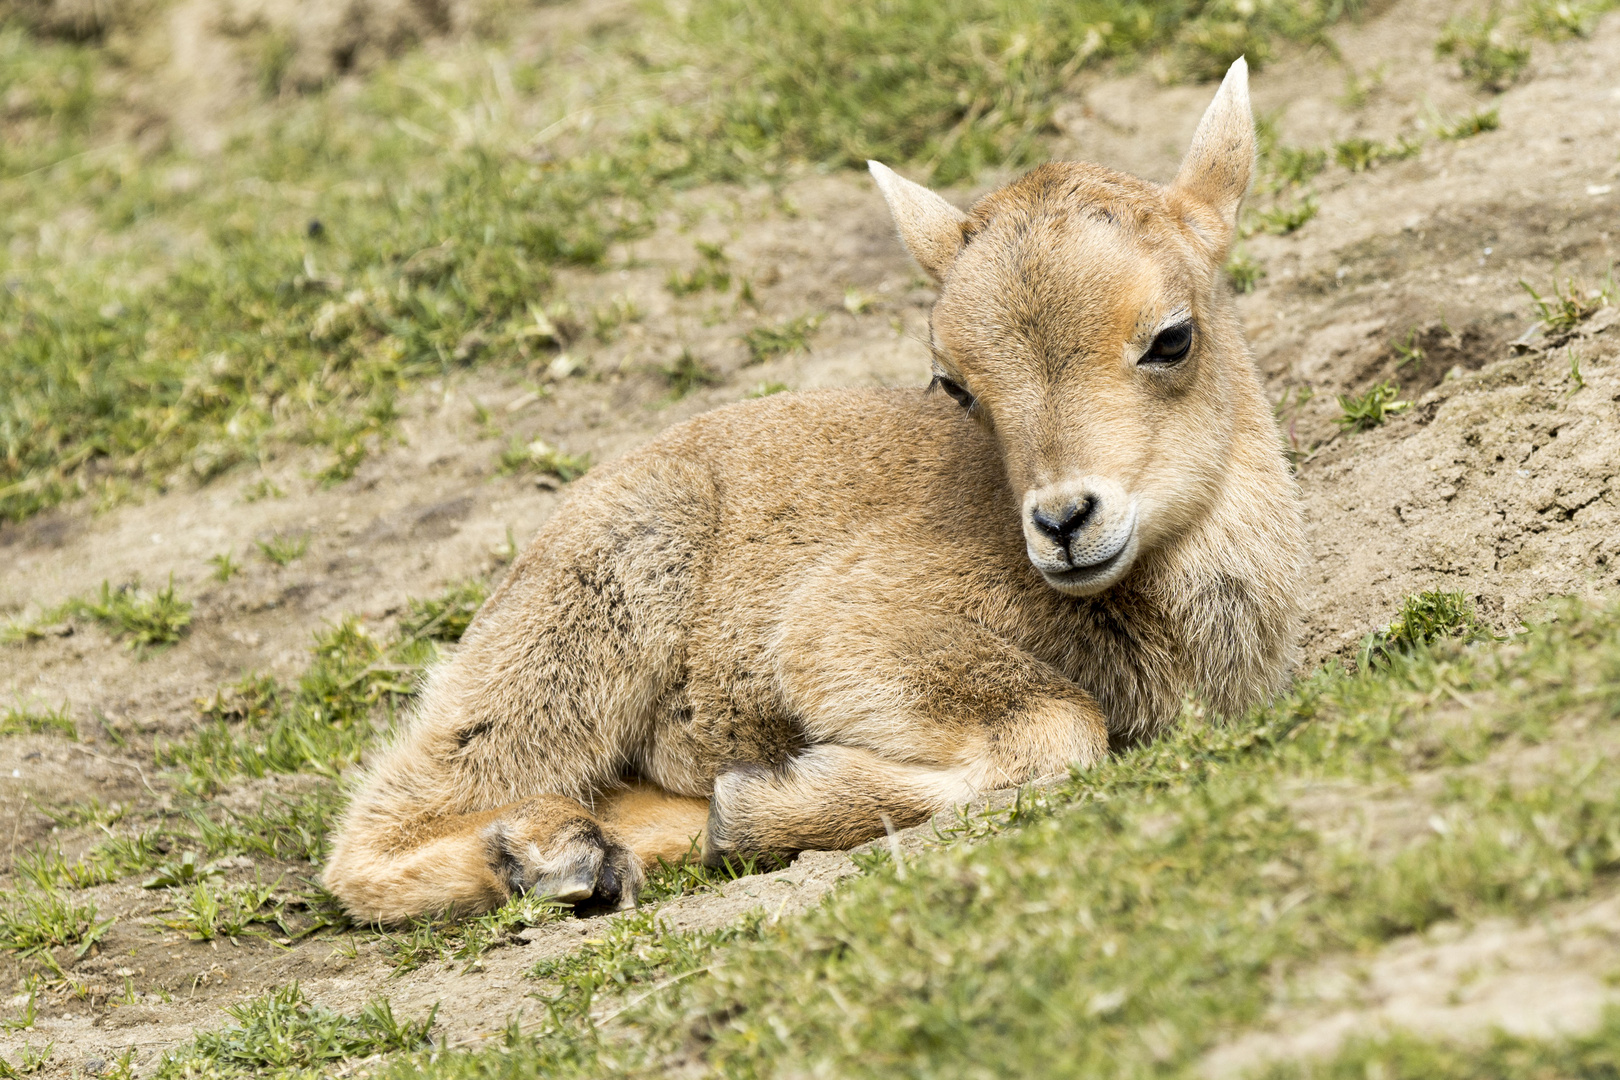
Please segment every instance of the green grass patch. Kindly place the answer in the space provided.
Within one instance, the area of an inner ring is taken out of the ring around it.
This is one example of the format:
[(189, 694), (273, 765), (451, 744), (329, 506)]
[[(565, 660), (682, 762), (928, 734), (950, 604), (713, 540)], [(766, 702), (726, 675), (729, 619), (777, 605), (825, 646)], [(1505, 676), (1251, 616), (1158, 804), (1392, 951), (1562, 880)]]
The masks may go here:
[(1257, 230), (1276, 235), (1288, 235), (1302, 227), (1317, 215), (1319, 204), (1314, 193), (1308, 192), (1293, 201), (1279, 201), (1267, 209), (1255, 211), (1251, 216), (1252, 224), (1251, 231)]
[(243, 813), (227, 810), (217, 819), (199, 810), (193, 811), (191, 817), (196, 829), (196, 840), (208, 856), (246, 855), (285, 861), (321, 862), (326, 852), (326, 839), (341, 809), (342, 801), (336, 785), (324, 784), (314, 790), (294, 799), (266, 797), (256, 811)]
[(55, 1041), (47, 1041), (42, 1048), (28, 1042), (23, 1044), (14, 1063), (0, 1056), (0, 1080), (20, 1080), (24, 1077), (43, 1071), (50, 1061), (55, 1045)]
[(1466, 15), (1453, 18), (1445, 26), (1435, 48), (1436, 57), (1455, 59), (1462, 76), (1484, 89), (1500, 92), (1516, 82), (1530, 61), (1530, 48), (1494, 5), (1483, 15)]
[(488, 595), (488, 585), (482, 579), (470, 578), (448, 586), (439, 596), (426, 598), (409, 598), (406, 603), (406, 613), (400, 619), (399, 632), (405, 636), (453, 643), (459, 641), (470, 625)]
[(1486, 110), (1480, 110), (1441, 124), (1435, 130), (1435, 134), (1442, 139), (1457, 141), (1498, 129), (1500, 125), (1499, 109), (1494, 108)]
[(1543, 297), (1532, 285), (1521, 279), (1519, 284), (1529, 296), (1539, 319), (1548, 330), (1555, 333), (1565, 333), (1573, 329), (1581, 322), (1611, 302), (1615, 296), (1612, 271), (1599, 287), (1587, 288), (1572, 277), (1565, 279), (1563, 283), (1554, 278), (1549, 296)]
[(1614, 0), (1526, 0), (1518, 11), (1518, 20), (1529, 34), (1551, 41), (1590, 37), (1599, 17), (1618, 6)]
[(706, 291), (725, 292), (729, 290), (732, 280), (728, 259), (722, 247), (715, 244), (698, 243), (696, 247), (701, 259), (699, 265), (688, 271), (671, 271), (666, 280), (666, 287), (673, 295), (680, 297)]
[(591, 463), (589, 455), (575, 455), (537, 438), (527, 443), (515, 440), (501, 453), (500, 470), (504, 475), (533, 472), (552, 477), (566, 485), (588, 472)]
[(309, 534), (287, 535), (278, 533), (266, 539), (255, 541), (255, 546), (266, 560), (279, 567), (285, 567), (303, 556), (307, 551), (310, 541)]
[(96, 622), (142, 655), (154, 648), (160, 648), (177, 643), (191, 624), (193, 605), (177, 595), (172, 577), (162, 590), (152, 591), (142, 588), (138, 581), (114, 588), (104, 581), (96, 598), (74, 597), (40, 613), (33, 620), (15, 620), (0, 630), (0, 643), (12, 644), (41, 638), (66, 619), (77, 617)]
[(269, 773), (313, 772), (335, 778), (343, 768), (354, 763), (374, 733), (375, 711), (390, 712), (414, 692), (416, 677), (436, 653), (431, 639), (407, 635), (382, 642), (366, 630), (356, 618), (350, 617), (316, 635), (311, 663), (294, 687), (285, 687), (265, 676), (249, 676), (204, 704), (200, 727), (183, 741), (157, 747), (159, 764), (181, 770), (183, 785), (198, 792), (212, 791), (231, 776), (261, 777)]
[(762, 363), (795, 352), (808, 352), (810, 348), (810, 338), (818, 327), (822, 317), (816, 314), (806, 314), (776, 326), (759, 326), (747, 332), (743, 339), (752, 364)]
[(1403, 137), (1392, 144), (1357, 137), (1334, 143), (1334, 160), (1353, 173), (1363, 172), (1385, 161), (1402, 160), (1416, 155), (1422, 148), (1421, 142)]
[(422, 919), (403, 932), (382, 935), (383, 947), (393, 964), (395, 975), (415, 969), (429, 962), (462, 962), (469, 971), (479, 968), (479, 958), (490, 949), (509, 943), (522, 929), (557, 921), (567, 916), (571, 909), (547, 897), (528, 894), (514, 897), (496, 911), (464, 920)]
[(678, 400), (698, 389), (724, 383), (724, 374), (713, 365), (698, 358), (688, 349), (683, 348), (680, 354), (670, 363), (660, 366), (657, 370), (668, 386), (672, 400)]
[(0, 717), (0, 736), (32, 734), (60, 734), (72, 739), (77, 739), (77, 728), (65, 703), (55, 709), (10, 707)]
[(308, 1001), (296, 983), (224, 1009), (236, 1022), (218, 1030), (200, 1032), (191, 1046), (166, 1055), (152, 1076), (157, 1080), (187, 1080), (194, 1077), (282, 1077), (305, 1076), (326, 1072), (345, 1060), (412, 1050), (427, 1044), (437, 1008), (420, 1021), (400, 1021), (385, 998), (378, 997), (352, 1017)]
[(1411, 402), (1399, 399), (1399, 389), (1393, 382), (1377, 383), (1361, 395), (1338, 395), (1341, 413), (1336, 421), (1342, 430), (1355, 432), (1366, 431), (1381, 425), (1390, 417), (1410, 408)]
[(1224, 269), (1227, 280), (1235, 291), (1242, 294), (1252, 293), (1266, 273), (1265, 269), (1240, 246), (1234, 246), (1225, 264)]
[(254, 927), (272, 925), (283, 933), (287, 932), (280, 905), (275, 898), (276, 883), (266, 885), (260, 879), (250, 883), (217, 884), (204, 879), (190, 886), (172, 890), (174, 906), (172, 917), (163, 920), (165, 926), (178, 930), (192, 941), (210, 941), (220, 937), (233, 938), (250, 934), (264, 937), (264, 931)]
[[(439, 656), (437, 643), (459, 640), (483, 601), (488, 587), (477, 580), (454, 583), (435, 597), (407, 600), (405, 613), (394, 632), (385, 639), (377, 638), (352, 615), (315, 635), (309, 665), (293, 687), (267, 676), (252, 673), (200, 703), (201, 725), (183, 741), (157, 746), (158, 763), (181, 771), (183, 785), (193, 792), (212, 792), (231, 777), (306, 772), (333, 777), (357, 761), (362, 750), (413, 693), (424, 668)], [(331, 794), (322, 790), (298, 800), (266, 803), (256, 817), (235, 816), (199, 827), (212, 850), (225, 850), (235, 820), (244, 845), (242, 852), (290, 857), (293, 852), (314, 852), (334, 810)]]
[(81, 858), (69, 862), (59, 849), (41, 847), (20, 852), (14, 860), (14, 872), (33, 883), (42, 893), (50, 893), (61, 886), (82, 889), (144, 871), (158, 864), (164, 853), (164, 841), (158, 830), (153, 829), (121, 837), (107, 830), (107, 838), (93, 847)]
[(114, 919), (99, 920), (97, 905), (89, 899), (76, 900), (55, 889), (44, 889), (39, 891), (21, 891), (0, 895), (0, 949), (7, 949), (22, 958), (43, 956), (56, 947), (70, 948), (75, 956), (81, 957), (113, 926)]

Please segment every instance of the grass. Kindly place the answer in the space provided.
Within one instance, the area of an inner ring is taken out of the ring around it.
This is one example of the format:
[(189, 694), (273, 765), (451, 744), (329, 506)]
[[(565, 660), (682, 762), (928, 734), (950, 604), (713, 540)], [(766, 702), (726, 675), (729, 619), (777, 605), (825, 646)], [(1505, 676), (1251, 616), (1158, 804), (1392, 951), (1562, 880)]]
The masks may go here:
[(1314, 218), (1320, 206), (1314, 193), (1307, 193), (1293, 202), (1279, 202), (1264, 211), (1256, 211), (1252, 216), (1258, 230), (1277, 235), (1287, 235), (1296, 231)]
[(90, 900), (75, 901), (54, 888), (37, 891), (21, 891), (0, 895), (0, 949), (9, 950), (21, 958), (38, 957), (56, 948), (68, 948), (77, 957), (83, 957), (116, 920), (98, 920), (98, 906)]
[(673, 295), (680, 297), (706, 291), (726, 292), (730, 289), (732, 278), (727, 257), (721, 245), (698, 243), (696, 247), (701, 259), (700, 264), (691, 270), (683, 272), (672, 270), (666, 280), (666, 287)]
[[(470, 580), (452, 584), (435, 597), (406, 599), (405, 613), (389, 638), (379, 640), (353, 615), (315, 634), (309, 664), (294, 687), (255, 673), (223, 688), (201, 706), (201, 724), (186, 740), (157, 747), (158, 763), (180, 771), (182, 785), (199, 794), (213, 791), (232, 777), (305, 772), (334, 777), (355, 761), (377, 733), (377, 721), (388, 718), (414, 693), (423, 668), (438, 656), (438, 643), (456, 641), (472, 621), (488, 590), (482, 582)], [(297, 801), (261, 806), (260, 819), (271, 831), (290, 830), (293, 837), (324, 829), (333, 811), (329, 795), (318, 793)], [(313, 839), (297, 840), (303, 850), (315, 850)]]
[(19, 853), (14, 860), (14, 872), (33, 883), (42, 893), (50, 893), (62, 886), (81, 889), (147, 870), (158, 863), (162, 853), (162, 839), (154, 829), (128, 836), (119, 836), (102, 826), (108, 837), (79, 859), (71, 862), (56, 848), (36, 848)]
[(0, 1057), (0, 1080), (10, 1080), (42, 1072), (50, 1060), (55, 1045), (54, 1041), (47, 1041), (43, 1047), (37, 1047), (30, 1043), (24, 1043), (14, 1064)]
[(163, 921), (166, 926), (178, 930), (192, 941), (210, 941), (220, 937), (231, 939), (248, 934), (262, 935), (264, 931), (251, 929), (258, 925), (274, 925), (284, 934), (287, 930), (279, 903), (274, 901), (277, 882), (267, 885), (260, 881), (223, 885), (201, 880), (187, 888), (173, 889), (174, 915)]
[(1567, 278), (1561, 285), (1555, 276), (1549, 297), (1544, 297), (1531, 285), (1522, 279), (1518, 282), (1529, 296), (1539, 319), (1548, 330), (1555, 333), (1566, 333), (1612, 301), (1614, 293), (1612, 272), (1602, 285), (1591, 290), (1577, 283), (1573, 277)]
[(1399, 399), (1399, 389), (1393, 382), (1377, 383), (1361, 395), (1339, 395), (1338, 400), (1342, 411), (1336, 421), (1341, 429), (1349, 431), (1366, 431), (1381, 425), (1391, 416), (1410, 408), (1411, 402)]
[(1479, 110), (1451, 121), (1442, 124), (1435, 129), (1435, 134), (1440, 138), (1454, 141), (1469, 138), (1482, 133), (1497, 130), (1500, 125), (1499, 111), (1495, 107), (1487, 110)]
[(1334, 143), (1334, 160), (1353, 173), (1363, 172), (1382, 162), (1410, 158), (1422, 150), (1422, 143), (1403, 137), (1393, 145), (1358, 137)]
[(1527, 0), (1518, 11), (1518, 19), (1527, 32), (1550, 41), (1589, 37), (1600, 16), (1616, 7), (1615, 0)]
[(658, 368), (658, 372), (669, 387), (671, 400), (679, 400), (699, 388), (718, 385), (724, 382), (724, 375), (717, 367), (694, 356), (689, 349), (683, 348), (680, 354), (671, 362)]
[(1359, 663), (1363, 666), (1386, 661), (1394, 654), (1410, 654), (1443, 638), (1453, 638), (1467, 642), (1493, 637), (1487, 627), (1479, 620), (1472, 600), (1463, 592), (1431, 590), (1405, 598), (1398, 616), (1381, 632), (1368, 635), (1360, 646)]
[(77, 729), (65, 703), (55, 709), (28, 709), (18, 706), (11, 706), (0, 718), (0, 736), (31, 734), (60, 734), (72, 739), (77, 739)]
[(572, 455), (537, 438), (528, 443), (513, 442), (502, 452), (500, 465), (502, 473), (511, 474), (532, 471), (555, 478), (563, 483), (569, 483), (585, 474), (590, 466), (590, 455)]
[(210, 557), (208, 562), (214, 568), (211, 576), (217, 581), (222, 583), (227, 582), (240, 571), (240, 565), (236, 563), (231, 553), (227, 551)]
[(409, 598), (406, 603), (406, 611), (399, 621), (400, 632), (407, 636), (451, 643), (459, 642), (488, 595), (488, 584), (481, 579), (470, 578), (448, 586), (439, 596), (426, 598)]
[(1436, 57), (1456, 59), (1461, 75), (1483, 89), (1500, 92), (1516, 82), (1530, 61), (1530, 48), (1504, 19), (1494, 5), (1482, 16), (1459, 16), (1448, 21), (1436, 45)]
[(1244, 250), (1239, 246), (1234, 246), (1223, 269), (1228, 281), (1236, 292), (1243, 294), (1252, 293), (1266, 273), (1265, 269)]
[[(226, 129), (224, 153), (200, 159), (175, 140), (125, 141), (124, 100), (105, 88), (150, 74), (111, 38), (59, 39), (12, 20), (0, 29), (0, 90), (11, 94), (0, 172), (10, 216), (0, 235), (0, 273), (11, 283), (0, 303), (0, 519), (17, 520), (86, 494), (103, 503), (208, 480), (304, 448), (313, 480), (340, 484), (396, 432), (401, 398), (414, 386), (475, 363), (544, 363), (561, 344), (532, 315), (566, 302), (556, 282), (560, 267), (606, 267), (650, 227), (670, 188), (704, 182), (774, 180), (823, 166), (860, 168), (868, 156), (907, 166), (938, 185), (969, 181), (983, 168), (1025, 166), (1043, 157), (1052, 107), (1092, 68), (1160, 52), (1168, 73), (1211, 78), (1241, 53), (1257, 66), (1286, 41), (1317, 42), (1326, 26), (1360, 10), (1355, 0), (1155, 5), (1135, 0), (892, 0), (880, 5), (829, 5), (823, 0), (704, 0), (586, 37), (564, 36), (521, 58), (494, 54), (480, 41), (446, 53), (412, 53), (374, 68), (349, 91), (284, 89), (285, 43), (252, 58), (272, 93), (242, 126)], [(677, 293), (731, 286), (719, 248), (670, 284)], [(596, 318), (597, 337), (613, 337), (628, 311)]]
[(311, 661), (295, 687), (285, 687), (267, 677), (249, 676), (218, 694), (202, 708), (201, 725), (183, 741), (157, 747), (159, 764), (180, 770), (182, 784), (198, 793), (212, 791), (231, 776), (261, 777), (269, 773), (311, 772), (334, 777), (354, 761), (373, 736), (374, 709), (390, 711), (412, 693), (418, 673), (436, 652), (432, 640), (407, 634), (381, 642), (353, 616), (315, 635)]
[(0, 643), (12, 644), (44, 637), (52, 628), (73, 617), (85, 618), (98, 623), (114, 636), (125, 640), (128, 647), (142, 654), (177, 643), (189, 628), (192, 617), (192, 603), (177, 596), (172, 576), (164, 588), (154, 592), (143, 589), (138, 581), (114, 588), (105, 580), (95, 598), (75, 597), (42, 612), (32, 621), (15, 621), (0, 629)]
[(565, 917), (569, 909), (546, 897), (529, 894), (514, 897), (499, 909), (481, 916), (455, 921), (427, 919), (417, 921), (408, 931), (383, 935), (384, 950), (391, 960), (396, 975), (418, 968), (425, 963), (462, 961), (465, 971), (478, 970), (483, 953), (508, 942), (522, 929), (554, 922)]
[[(1354, 669), (1334, 664), (1300, 681), (1286, 697), (1241, 719), (1220, 723), (1191, 706), (1180, 729), (987, 816), (965, 816), (941, 835), (956, 842), (907, 857), (904, 873), (888, 858), (863, 859), (864, 874), (803, 918), (773, 924), (758, 911), (717, 942), (670, 932), (649, 912), (619, 917), (576, 954), (538, 965), (533, 974), (552, 983), (543, 1017), (488, 1050), (401, 1058), (383, 1071), (393, 1077), (657, 1075), (675, 1061), (717, 1075), (957, 1076), (1014, 1075), (1198, 1076), (1206, 1052), (1309, 992), (1321, 961), (1355, 962), (1386, 944), (1443, 923), (1502, 915), (1535, 920), (1557, 902), (1609, 890), (1620, 877), (1620, 764), (1603, 754), (1544, 755), (1534, 772), (1503, 773), (1528, 745), (1604, 732), (1620, 718), (1620, 608), (1563, 603), (1511, 641), (1473, 643), (1456, 599), (1439, 593), (1413, 598), (1400, 616), (1409, 645)], [(1397, 1063), (1390, 1041), (1353, 1044), (1322, 1065), (1287, 1064), (1275, 1076), (1541, 1075), (1480, 1068), (1480, 1062), (1545, 1061), (1548, 1075), (1602, 1075), (1608, 1031), (1597, 1036), (1548, 1043), (1514, 1039), (1460, 1050), (1395, 1035), (1414, 1065), (1404, 1071), (1365, 1068), (1369, 1059)], [(1301, 791), (1375, 791), (1435, 770), (1444, 776), (1425, 811), (1440, 825), (1381, 851), (1312, 826), (1296, 800)]]
[(743, 340), (753, 364), (762, 363), (795, 352), (809, 352), (809, 339), (821, 322), (821, 316), (814, 314), (806, 314), (776, 326), (759, 326), (745, 333)]
[(325, 1072), (344, 1060), (412, 1050), (427, 1044), (437, 1008), (420, 1021), (398, 1020), (386, 998), (376, 998), (351, 1017), (307, 1000), (297, 982), (224, 1009), (236, 1022), (218, 1030), (200, 1032), (190, 1046), (165, 1055), (152, 1076), (157, 1080), (181, 1080), (193, 1077), (293, 1077)]
[(242, 813), (227, 810), (218, 820), (198, 810), (191, 815), (204, 853), (212, 856), (245, 855), (287, 861), (319, 862), (325, 857), (326, 841), (341, 808), (341, 799), (335, 785), (323, 785), (295, 799), (264, 798), (256, 811)]
[(263, 557), (276, 566), (285, 567), (300, 558), (307, 552), (310, 541), (309, 534), (287, 535), (277, 533), (267, 539), (255, 541), (255, 545)]

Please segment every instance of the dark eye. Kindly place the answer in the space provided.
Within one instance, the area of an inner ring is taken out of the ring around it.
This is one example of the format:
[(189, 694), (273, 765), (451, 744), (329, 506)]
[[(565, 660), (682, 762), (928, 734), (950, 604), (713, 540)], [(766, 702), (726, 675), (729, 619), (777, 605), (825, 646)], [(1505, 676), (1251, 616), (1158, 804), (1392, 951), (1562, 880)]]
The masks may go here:
[(1170, 327), (1162, 331), (1156, 336), (1139, 363), (1146, 364), (1168, 365), (1178, 362), (1186, 356), (1190, 348), (1193, 331), (1192, 324), (1188, 322)]
[(933, 384), (941, 389), (965, 409), (971, 409), (976, 402), (976, 398), (960, 384), (944, 376), (936, 374), (933, 379)]

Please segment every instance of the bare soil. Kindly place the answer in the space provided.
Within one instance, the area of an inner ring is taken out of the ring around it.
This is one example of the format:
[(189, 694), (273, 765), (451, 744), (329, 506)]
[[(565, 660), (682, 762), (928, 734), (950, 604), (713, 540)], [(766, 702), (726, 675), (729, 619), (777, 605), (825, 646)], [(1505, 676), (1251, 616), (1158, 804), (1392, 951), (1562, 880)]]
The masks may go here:
[[(584, 372), (549, 380), (543, 363), (495, 365), (424, 388), (407, 403), (399, 442), (379, 449), (350, 481), (325, 489), (311, 477), (318, 463), (290, 453), (265, 468), (103, 512), (75, 505), (0, 530), (0, 612), (47, 606), (110, 582), (173, 580), (197, 606), (192, 632), (176, 647), (143, 659), (91, 627), (0, 650), (0, 701), (71, 707), (83, 741), (40, 736), (0, 739), (0, 818), (7, 855), (53, 838), (71, 855), (96, 841), (94, 829), (56, 829), (43, 811), (98, 798), (153, 816), (173, 805), (153, 749), (198, 724), (196, 701), (252, 669), (292, 677), (305, 665), (311, 632), (349, 612), (383, 633), (409, 597), (500, 567), (510, 534), (521, 544), (559, 503), (550, 485), (497, 472), (506, 437), (535, 438), (608, 461), (673, 423), (777, 381), (794, 387), (919, 384), (926, 379), (925, 318), (933, 294), (895, 240), (880, 198), (862, 175), (805, 178), (781, 190), (707, 189), (680, 195), (655, 234), (621, 252), (608, 273), (569, 273), (563, 286), (581, 312), (626, 298), (644, 313), (602, 341), (586, 333), (568, 347)], [(1321, 213), (1293, 235), (1250, 237), (1247, 248), (1268, 273), (1239, 307), (1298, 464), (1313, 554), (1306, 594), (1306, 663), (1346, 654), (1416, 590), (1462, 589), (1499, 628), (1515, 624), (1548, 595), (1609, 590), (1619, 583), (1620, 311), (1606, 307), (1567, 334), (1538, 333), (1520, 278), (1546, 294), (1555, 274), (1596, 284), (1615, 257), (1620, 217), (1620, 15), (1606, 17), (1591, 39), (1536, 47), (1534, 66), (1516, 88), (1487, 99), (1431, 54), (1450, 2), (1409, 0), (1334, 34), (1340, 54), (1362, 71), (1383, 63), (1388, 75), (1361, 109), (1343, 103), (1343, 71), (1320, 51), (1277, 63), (1254, 78), (1254, 99), (1292, 145), (1411, 133), (1425, 117), (1499, 106), (1501, 128), (1357, 174), (1333, 167), (1317, 179)], [(221, 1020), (220, 1007), (296, 978), (312, 998), (343, 1009), (384, 991), (404, 1016), (437, 1004), (447, 1039), (470, 1044), (533, 1004), (522, 970), (592, 933), (589, 920), (535, 928), (473, 969), (434, 963), (398, 976), (373, 940), (346, 957), (329, 939), (192, 943), (161, 925), (162, 897), (125, 881), (90, 891), (117, 924), (91, 956), (60, 958), (83, 991), (43, 995), (34, 1032), (0, 1034), (0, 1053), (12, 1058), (25, 1038), (57, 1043), (47, 1075), (68, 1075), (134, 1045), (140, 1064)], [(1392, 947), (1300, 1030), (1234, 1047), (1210, 1066), (1219, 1075), (1265, 1056), (1326, 1048), (1365, 1019), (1429, 1017), (1447, 1031), (1499, 1022), (1529, 996), (1511, 972), (1534, 969), (1547, 1014), (1591, 1015), (1610, 992), (1598, 977), (1618, 961), (1615, 900), (1573, 907), (1547, 926), (1483, 925)], [(1101, 80), (1061, 108), (1058, 152), (1168, 180), (1209, 95), (1209, 87), (1161, 86), (1145, 72)], [(844, 855), (824, 854), (661, 909), (674, 926), (714, 926), (755, 905), (785, 916), (812, 904), (852, 867)], [(668, 271), (697, 265), (696, 241), (722, 242), (757, 298), (758, 310), (710, 292), (677, 299), (663, 286)], [(1372, 431), (1339, 433), (1337, 395), (1359, 393), (1391, 378), (1413, 406)], [(806, 314), (823, 316), (809, 350), (751, 366), (741, 334)], [(657, 370), (688, 348), (724, 377), (676, 401)], [(257, 555), (253, 541), (278, 533), (308, 534), (308, 553), (283, 569)], [(221, 799), (241, 807), (312, 782), (294, 776), (238, 785)], [(214, 581), (206, 559), (229, 550), (245, 568), (227, 584)], [(232, 874), (311, 875), (312, 866), (242, 863)], [(1423, 359), (1403, 365), (1396, 343), (1421, 345)], [(262, 478), (286, 494), (249, 500)], [(0, 960), (6, 986), (21, 971)], [(1477, 974), (1484, 955), (1505, 965)]]

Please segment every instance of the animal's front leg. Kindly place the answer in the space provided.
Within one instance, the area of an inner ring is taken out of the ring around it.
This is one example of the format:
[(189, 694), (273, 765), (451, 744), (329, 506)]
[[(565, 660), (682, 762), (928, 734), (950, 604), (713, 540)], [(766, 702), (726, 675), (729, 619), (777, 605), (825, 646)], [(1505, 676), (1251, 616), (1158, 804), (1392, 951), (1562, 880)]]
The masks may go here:
[(1100, 760), (1108, 748), (1107, 724), (1094, 698), (1056, 669), (980, 624), (949, 612), (908, 608), (858, 563), (837, 565), (837, 581), (808, 581), (773, 647), (777, 678), (787, 710), (797, 718), (812, 745), (778, 769), (742, 764), (720, 773), (711, 802), (706, 853), (711, 860), (732, 851), (779, 851), (847, 847), (883, 833), (885, 816), (896, 827), (909, 826), (976, 794)]
[(940, 811), (971, 800), (980, 793), (1057, 772), (1073, 761), (1088, 763), (1100, 757), (1106, 736), (1089, 746), (1074, 746), (1073, 730), (1090, 728), (1094, 720), (1065, 702), (1047, 702), (1038, 721), (1047, 731), (1019, 731), (1018, 746), (989, 746), (956, 766), (935, 767), (898, 762), (863, 748), (829, 744), (808, 747), (774, 770), (754, 765), (735, 766), (717, 777), (706, 830), (705, 861), (712, 865), (730, 854), (848, 848), (880, 835), (887, 829), (917, 825)]

